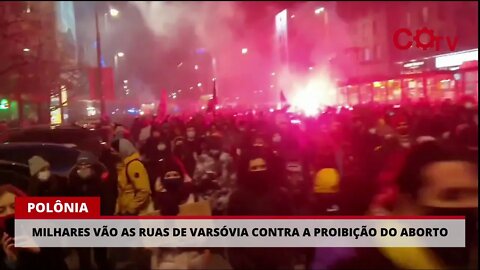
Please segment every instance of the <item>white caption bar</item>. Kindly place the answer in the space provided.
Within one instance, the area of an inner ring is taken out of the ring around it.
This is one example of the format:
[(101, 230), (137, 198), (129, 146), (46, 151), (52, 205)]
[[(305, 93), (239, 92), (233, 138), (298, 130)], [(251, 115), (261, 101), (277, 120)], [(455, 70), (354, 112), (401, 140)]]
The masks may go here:
[(148, 219), (141, 220), (125, 219), (83, 220), (33, 220), (21, 219), (15, 221), (15, 246), (20, 247), (465, 247), (465, 221), (460, 219), (432, 220), (434, 219), (376, 220), (369, 219), (365, 220), (351, 219), (334, 220), (294, 219), (227, 219), (223, 220), (193, 219), (160, 220)]

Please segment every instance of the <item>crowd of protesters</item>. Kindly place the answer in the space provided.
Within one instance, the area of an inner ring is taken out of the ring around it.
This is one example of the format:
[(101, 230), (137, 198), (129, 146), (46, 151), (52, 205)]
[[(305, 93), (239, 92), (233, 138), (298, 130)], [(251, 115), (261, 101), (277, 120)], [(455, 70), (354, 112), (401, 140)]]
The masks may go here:
[[(282, 248), (180, 249), (133, 249), (119, 256), (116, 249), (76, 249), (81, 269), (91, 269), (95, 263), (98, 269), (117, 268), (123, 260), (125, 269), (294, 269), (298, 264), (307, 269), (476, 269), (478, 182), (478, 118), (476, 106), (443, 103), (438, 105), (420, 104), (399, 107), (370, 105), (353, 108), (329, 108), (317, 117), (307, 117), (282, 111), (218, 111), (187, 116), (139, 117), (128, 127), (121, 124), (104, 123), (99, 127), (105, 136), (106, 146), (100, 158), (82, 154), (68, 178), (64, 179), (50, 173), (49, 161), (38, 155), (29, 160), (31, 177), (28, 190), (22, 191), (12, 186), (0, 186), (0, 217), (14, 214), (14, 197), (21, 196), (100, 196), (103, 215), (182, 215), (182, 206), (194, 202), (208, 202), (211, 215), (252, 216), (398, 215), (466, 215), (467, 248), (407, 248), (403, 249), (355, 248), (288, 249)], [(65, 260), (70, 251), (58, 249), (15, 250), (12, 236), (5, 232), (2, 237), (3, 255), (2, 267), (9, 269), (68, 269)]]

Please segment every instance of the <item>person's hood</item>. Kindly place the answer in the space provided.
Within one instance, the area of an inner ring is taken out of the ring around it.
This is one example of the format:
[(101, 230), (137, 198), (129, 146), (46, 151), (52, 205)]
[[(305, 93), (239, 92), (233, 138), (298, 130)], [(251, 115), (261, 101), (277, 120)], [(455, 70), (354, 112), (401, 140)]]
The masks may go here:
[(112, 147), (117, 151), (122, 159), (124, 159), (136, 153), (137, 153), (137, 151), (135, 147), (129, 140), (121, 138), (117, 140), (112, 143)]
[(81, 152), (78, 158), (77, 159), (77, 164), (89, 165), (93, 165), (93, 164), (97, 163), (98, 159), (97, 160), (96, 156), (89, 152)]
[(29, 167), (31, 176), (33, 176), (37, 174), (37, 173), (41, 171), (45, 168), (50, 166), (50, 163), (41, 157), (39, 156), (34, 156), (28, 160)]
[(273, 153), (268, 149), (264, 147), (253, 147), (247, 150), (245, 154), (240, 157), (238, 184), (242, 187), (254, 191), (265, 191), (272, 187), (275, 180), (274, 177), (274, 172), (281, 169), (275, 167), (275, 163), (273, 161)]

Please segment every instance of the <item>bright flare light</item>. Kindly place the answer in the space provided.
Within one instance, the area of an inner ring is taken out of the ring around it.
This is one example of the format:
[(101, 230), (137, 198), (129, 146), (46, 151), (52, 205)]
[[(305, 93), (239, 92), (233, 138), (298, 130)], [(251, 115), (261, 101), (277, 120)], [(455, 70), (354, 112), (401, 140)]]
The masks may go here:
[(117, 55), (119, 57), (124, 57), (125, 54), (122, 52), (118, 52)]
[(248, 48), (242, 48), (242, 52), (241, 50), (242, 54), (247, 54), (248, 52)]
[(317, 116), (322, 108), (335, 102), (335, 88), (328, 78), (317, 74), (317, 76), (312, 76), (312, 78), (307, 82), (306, 86), (297, 88), (292, 97), (292, 101), (293, 109), (300, 111), (307, 116)]

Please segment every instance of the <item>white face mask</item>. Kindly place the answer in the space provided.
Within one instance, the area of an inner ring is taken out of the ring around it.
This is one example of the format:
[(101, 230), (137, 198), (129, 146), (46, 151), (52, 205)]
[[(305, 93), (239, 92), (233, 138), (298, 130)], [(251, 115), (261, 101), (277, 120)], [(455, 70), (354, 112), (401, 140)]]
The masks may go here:
[(194, 138), (195, 136), (195, 131), (187, 131), (186, 134), (188, 138)]
[(157, 148), (159, 151), (164, 151), (166, 149), (166, 145), (164, 144), (159, 144), (158, 143)]
[(84, 169), (79, 169), (78, 168), (77, 173), (81, 178), (85, 179), (89, 177), (93, 174), (93, 172), (91, 168), (82, 168)]
[(45, 181), (49, 179), (51, 175), (51, 172), (48, 170), (44, 170), (46, 171), (42, 171), (38, 173), (38, 179), (42, 181)]

